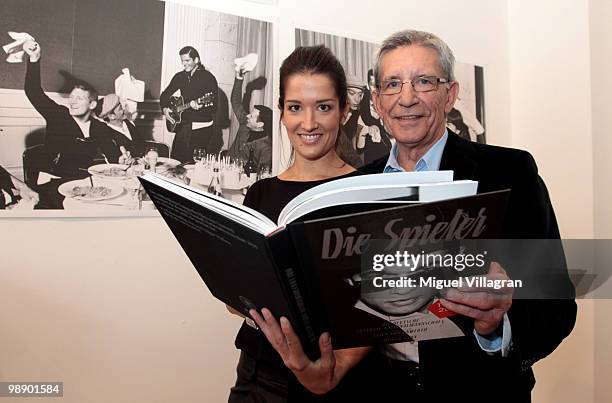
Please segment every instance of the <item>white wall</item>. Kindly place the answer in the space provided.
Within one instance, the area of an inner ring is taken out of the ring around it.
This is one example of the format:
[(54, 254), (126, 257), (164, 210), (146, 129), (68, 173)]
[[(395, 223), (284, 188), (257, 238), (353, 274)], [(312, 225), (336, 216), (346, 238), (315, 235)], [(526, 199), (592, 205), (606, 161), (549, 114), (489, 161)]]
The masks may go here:
[(588, 0), (542, 0), (538, 1), (512, 0), (509, 4), (510, 69), (512, 136), (512, 143), (515, 147), (528, 149), (536, 158), (542, 176), (548, 184), (557, 215), (561, 217), (560, 227), (563, 237), (588, 238), (593, 235), (593, 183), (591, 120), (589, 25)]
[[(591, 73), (593, 144), (594, 196), (595, 237), (602, 239), (612, 239), (612, 171), (609, 160), (612, 153), (612, 121), (610, 117), (610, 94), (612, 90), (612, 27), (612, 1), (606, 0), (590, 0), (591, 36)], [(612, 394), (612, 385), (609, 381), (609, 376), (612, 372), (612, 349), (610, 345), (610, 338), (612, 331), (612, 286), (608, 286), (601, 296), (609, 299), (595, 302), (594, 320), (596, 324), (594, 335), (594, 342), (595, 402), (607, 402)], [(610, 256), (610, 251), (600, 251), (606, 253)]]
[[(240, 322), (226, 313), (223, 306), (208, 294), (175, 240), (160, 219), (81, 220), (0, 220), (0, 298), (0, 356), (4, 357), (0, 371), (1, 380), (64, 380), (66, 402), (107, 402), (224, 401), (233, 382), (237, 354), (231, 342)], [(593, 234), (593, 193), (591, 152), (588, 9), (586, 0), (537, 1), (537, 6), (522, 0), (433, 0), (426, 3), (414, 0), (388, 0), (376, 7), (370, 1), (340, 0), (279, 0), (278, 8), (236, 0), (191, 0), (180, 2), (276, 22), (277, 64), (293, 49), (294, 26), (377, 42), (395, 30), (410, 27), (435, 32), (449, 43), (459, 60), (485, 66), (487, 134), (490, 143), (521, 146), (533, 152), (549, 185), (564, 235), (587, 237)], [(575, 339), (538, 368), (537, 402), (576, 402), (564, 385), (578, 384), (579, 391), (587, 388), (588, 364), (581, 362), (592, 353), (591, 317), (585, 316)], [(565, 366), (577, 357), (579, 374), (564, 374), (545, 365), (549, 362)], [(568, 31), (579, 36), (563, 46), (554, 46)]]
[(612, 119), (610, 119), (610, 96), (612, 89), (612, 23), (612, 0), (590, 0), (591, 31), (591, 73), (592, 77), (591, 86), (592, 102), (593, 148), (594, 194), (595, 233), (597, 238), (612, 238), (612, 181), (612, 169), (610, 165), (610, 157), (612, 153)]
[[(543, 176), (547, 181), (556, 210), (563, 237), (612, 239), (612, 178), (609, 159), (612, 154), (611, 124), (609, 117), (609, 95), (612, 88), (612, 26), (612, 2), (605, 0), (524, 1), (512, 0), (509, 5), (512, 105), (512, 138), (514, 146), (527, 148), (536, 156)], [(570, 338), (549, 358), (536, 366), (539, 382), (534, 393), (534, 401), (564, 401), (607, 402), (612, 391), (609, 379), (612, 369), (612, 349), (609, 342), (611, 335), (612, 300), (579, 300), (579, 314), (576, 327)], [(598, 296), (610, 298), (611, 286)], [(606, 255), (609, 263), (610, 251), (597, 251), (599, 257)]]

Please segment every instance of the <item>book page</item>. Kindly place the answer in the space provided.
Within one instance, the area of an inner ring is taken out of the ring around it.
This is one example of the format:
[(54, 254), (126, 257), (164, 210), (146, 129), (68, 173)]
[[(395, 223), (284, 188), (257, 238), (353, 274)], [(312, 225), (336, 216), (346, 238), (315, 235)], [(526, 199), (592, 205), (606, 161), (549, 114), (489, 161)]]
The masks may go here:
[[(284, 222), (283, 217), (287, 216), (290, 211), (310, 199), (315, 195), (340, 189), (349, 188), (375, 186), (381, 188), (393, 185), (399, 185), (408, 186), (426, 183), (449, 182), (453, 180), (453, 171), (425, 171), (421, 172), (405, 172), (363, 175), (344, 178), (327, 182), (312, 188), (302, 193), (290, 201), (281, 212), (279, 216), (279, 222)], [(373, 198), (369, 200), (380, 200), (380, 198)]]
[(206, 207), (213, 211), (223, 215), (256, 231), (266, 235), (277, 229), (276, 224), (262, 214), (250, 208), (234, 202), (194, 188), (183, 183), (177, 182), (157, 174), (153, 173), (147, 173), (139, 179), (148, 181), (173, 192), (196, 203)]
[(286, 225), (309, 213), (326, 207), (347, 204), (369, 202), (394, 199), (397, 200), (418, 200), (418, 187), (406, 185), (391, 185), (383, 187), (379, 186), (364, 186), (349, 188), (337, 189), (314, 195), (287, 212), (286, 216), (282, 216), (283, 212), (279, 218), (279, 225)]

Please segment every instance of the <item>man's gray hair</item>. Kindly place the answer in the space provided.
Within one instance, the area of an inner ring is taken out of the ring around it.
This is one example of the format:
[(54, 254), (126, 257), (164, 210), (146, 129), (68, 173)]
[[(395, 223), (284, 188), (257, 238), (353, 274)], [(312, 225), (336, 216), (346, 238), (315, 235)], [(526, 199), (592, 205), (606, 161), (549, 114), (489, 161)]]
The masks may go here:
[(412, 30), (405, 30), (394, 33), (383, 41), (376, 55), (376, 64), (374, 70), (377, 88), (380, 84), (381, 80), (380, 74), (382, 57), (387, 53), (395, 49), (406, 46), (417, 45), (433, 49), (438, 53), (442, 71), (445, 78), (454, 81), (454, 69), (455, 59), (452, 51), (446, 43), (434, 34), (422, 31)]

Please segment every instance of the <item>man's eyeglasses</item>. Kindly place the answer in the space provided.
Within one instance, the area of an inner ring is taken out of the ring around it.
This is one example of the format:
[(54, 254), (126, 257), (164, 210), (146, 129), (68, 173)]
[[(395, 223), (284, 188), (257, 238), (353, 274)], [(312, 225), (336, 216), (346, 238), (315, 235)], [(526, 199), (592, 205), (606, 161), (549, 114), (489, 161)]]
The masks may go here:
[(405, 83), (410, 83), (415, 92), (427, 92), (437, 90), (440, 83), (449, 83), (450, 80), (434, 76), (421, 76), (414, 79), (403, 81), (399, 79), (395, 79), (383, 80), (379, 88), (380, 95), (392, 95), (400, 93)]

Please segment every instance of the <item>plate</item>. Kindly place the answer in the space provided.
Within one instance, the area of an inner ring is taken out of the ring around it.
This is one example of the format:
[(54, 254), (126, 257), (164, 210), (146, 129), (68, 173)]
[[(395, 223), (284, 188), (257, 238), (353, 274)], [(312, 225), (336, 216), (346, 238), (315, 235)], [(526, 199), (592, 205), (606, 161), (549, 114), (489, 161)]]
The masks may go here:
[(111, 199), (120, 195), (124, 192), (124, 188), (117, 183), (105, 182), (100, 182), (94, 181), (94, 192), (91, 191), (91, 184), (88, 178), (84, 180), (75, 180), (64, 183), (58, 187), (58, 192), (64, 196), (78, 200), (85, 201), (98, 201)]
[(113, 180), (120, 180), (129, 179), (130, 176), (127, 171), (128, 165), (120, 164), (97, 164), (99, 165), (94, 165), (88, 168), (88, 172), (92, 175), (96, 177)]

